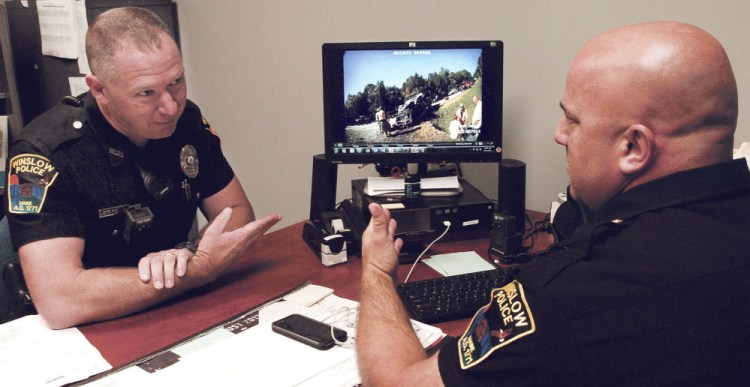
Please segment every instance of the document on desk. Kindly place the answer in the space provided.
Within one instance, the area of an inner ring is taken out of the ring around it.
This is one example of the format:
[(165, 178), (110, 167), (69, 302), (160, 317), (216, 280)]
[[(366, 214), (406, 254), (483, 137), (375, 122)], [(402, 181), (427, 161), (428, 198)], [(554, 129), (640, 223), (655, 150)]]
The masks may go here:
[(445, 276), (457, 275), (483, 271), (495, 269), (496, 268), (474, 251), (467, 251), (469, 252), (450, 253), (430, 256), (430, 258), (423, 260), (424, 263)]
[(13, 386), (59, 386), (81, 380), (98, 373), (111, 369), (111, 365), (104, 359), (95, 347), (91, 345), (77, 328), (53, 330), (37, 315), (31, 315), (0, 325), (0, 378), (2, 385)]
[[(291, 386), (352, 386), (361, 383), (356, 363), (355, 342), (358, 303), (330, 294), (309, 308), (290, 301), (278, 301), (262, 308), (258, 313), (258, 324), (222, 340), (215, 340), (195, 351), (183, 351), (179, 346), (173, 352), (172, 359), (179, 359), (163, 368), (147, 373), (140, 367), (133, 367), (94, 382), (89, 386), (105, 386), (109, 387), (137, 385), (141, 386), (186, 385), (268, 385)], [(318, 350), (288, 338), (272, 331), (271, 323), (294, 313), (299, 313), (330, 324), (347, 331), (349, 339), (343, 346), (338, 345), (328, 350)], [(431, 346), (444, 336), (440, 329), (417, 322), (413, 322), (414, 329), (425, 347)]]
[[(404, 178), (384, 177), (368, 177), (366, 185), (364, 189), (366, 194), (370, 196), (401, 196), (404, 192)], [(424, 178), (420, 180), (420, 187), (423, 192), (434, 191), (452, 191), (459, 190), (461, 186), (456, 176), (444, 176), (446, 177)]]

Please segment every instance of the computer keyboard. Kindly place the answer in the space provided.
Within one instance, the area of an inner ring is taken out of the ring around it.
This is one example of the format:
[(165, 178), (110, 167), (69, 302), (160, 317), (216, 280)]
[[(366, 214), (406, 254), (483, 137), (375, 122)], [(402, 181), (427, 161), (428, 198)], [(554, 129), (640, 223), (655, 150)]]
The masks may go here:
[(478, 309), (488, 304), (490, 291), (505, 284), (514, 270), (510, 269), (495, 269), (487, 271), (450, 276), (398, 284), (398, 291), (401, 298), (414, 319), (426, 323), (432, 323), (463, 318), (473, 316)]

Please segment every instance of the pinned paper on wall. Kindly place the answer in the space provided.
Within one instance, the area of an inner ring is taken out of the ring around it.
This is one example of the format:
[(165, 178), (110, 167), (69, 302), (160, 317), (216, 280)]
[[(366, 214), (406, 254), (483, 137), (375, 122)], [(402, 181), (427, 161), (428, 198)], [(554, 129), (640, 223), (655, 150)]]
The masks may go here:
[(70, 95), (77, 96), (90, 90), (86, 82), (84, 77), (69, 77)]
[(6, 186), (5, 169), (7, 158), (9, 142), (8, 135), (8, 116), (0, 116), (0, 181), (0, 192), (4, 192)]
[(85, 2), (85, 0), (73, 0), (73, 7), (76, 29), (78, 50), (79, 54), (78, 59), (79, 72), (82, 74), (91, 74), (91, 72), (86, 54), (85, 43), (85, 38), (88, 27), (88, 23)]
[[(86, 58), (82, 46), (87, 25), (85, 13), (85, 0), (37, 0), (37, 7), (40, 29), (42, 54), (52, 56), (69, 59), (76, 59), (82, 56)], [(82, 67), (79, 62), (82, 71), (88, 69), (87, 62)]]

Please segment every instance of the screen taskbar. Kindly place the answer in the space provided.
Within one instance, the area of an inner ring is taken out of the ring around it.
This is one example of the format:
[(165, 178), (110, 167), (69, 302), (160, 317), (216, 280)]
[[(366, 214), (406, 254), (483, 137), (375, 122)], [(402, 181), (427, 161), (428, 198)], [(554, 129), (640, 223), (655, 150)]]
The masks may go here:
[(407, 145), (379, 144), (365, 144), (361, 145), (353, 144), (334, 144), (333, 151), (334, 154), (369, 154), (408, 153), (412, 154), (416, 153), (461, 152), (495, 152), (495, 145), (489, 141), (484, 142), (480, 141), (478, 142), (456, 143), (435, 145), (437, 144), (421, 145), (411, 144)]

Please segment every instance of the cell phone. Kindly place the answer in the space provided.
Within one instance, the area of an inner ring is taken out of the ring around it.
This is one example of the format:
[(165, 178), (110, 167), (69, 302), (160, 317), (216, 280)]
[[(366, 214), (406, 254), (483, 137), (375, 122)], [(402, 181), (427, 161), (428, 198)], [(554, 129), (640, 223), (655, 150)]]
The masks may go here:
[[(326, 350), (331, 348), (336, 344), (331, 333), (331, 325), (322, 322), (299, 314), (293, 314), (272, 323), (272, 330), (280, 334), (320, 350)], [(333, 333), (338, 341), (342, 342), (347, 340), (347, 332), (338, 328), (334, 328)]]

